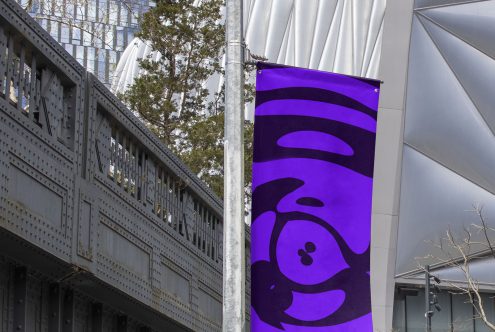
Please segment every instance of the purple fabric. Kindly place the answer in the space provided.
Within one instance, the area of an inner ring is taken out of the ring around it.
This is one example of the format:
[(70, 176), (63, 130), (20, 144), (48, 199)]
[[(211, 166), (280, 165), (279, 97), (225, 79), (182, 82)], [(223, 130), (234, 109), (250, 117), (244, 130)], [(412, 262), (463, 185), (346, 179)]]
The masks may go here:
[(258, 64), (254, 139), (251, 262), (251, 328), (253, 332), (297, 331), (332, 332), (372, 332), (370, 285), (370, 249), (372, 180), (378, 100), (380, 85), (378, 81), (362, 79), (324, 72), (262, 63)]

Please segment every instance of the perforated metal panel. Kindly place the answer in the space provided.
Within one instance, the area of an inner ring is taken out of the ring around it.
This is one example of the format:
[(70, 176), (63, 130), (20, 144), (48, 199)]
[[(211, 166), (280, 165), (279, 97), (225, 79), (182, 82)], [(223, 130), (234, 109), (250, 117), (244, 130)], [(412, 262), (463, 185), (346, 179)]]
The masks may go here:
[[(222, 202), (175, 156), (103, 85), (75, 61), (12, 0), (0, 0), (0, 247), (3, 254), (13, 257), (16, 263), (6, 262), (9, 267), (0, 269), (0, 322), (3, 331), (11, 331), (16, 322), (27, 331), (120, 331), (152, 328), (170, 331), (217, 331), (221, 330), (222, 272)], [(12, 297), (23, 296), (27, 301), (25, 307), (13, 306)], [(29, 276), (23, 283), (13, 283), (15, 273)], [(54, 309), (59, 316), (53, 317), (46, 313)]]

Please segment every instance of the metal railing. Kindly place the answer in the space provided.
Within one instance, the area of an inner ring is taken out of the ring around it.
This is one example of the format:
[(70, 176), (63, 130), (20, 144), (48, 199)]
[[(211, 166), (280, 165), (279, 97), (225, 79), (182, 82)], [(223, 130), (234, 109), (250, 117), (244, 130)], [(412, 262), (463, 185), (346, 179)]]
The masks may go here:
[(222, 202), (98, 80), (90, 74), (58, 44), (14, 0), (0, 0), (0, 243), (4, 232), (12, 234), (23, 243), (14, 254), (21, 253), (27, 264), (36, 265), (35, 253), (53, 255), (58, 263), (82, 271), (96, 281), (93, 296), (98, 297), (100, 287), (114, 289), (187, 329), (198, 331), (217, 331), (221, 326), (223, 228), (222, 219)]

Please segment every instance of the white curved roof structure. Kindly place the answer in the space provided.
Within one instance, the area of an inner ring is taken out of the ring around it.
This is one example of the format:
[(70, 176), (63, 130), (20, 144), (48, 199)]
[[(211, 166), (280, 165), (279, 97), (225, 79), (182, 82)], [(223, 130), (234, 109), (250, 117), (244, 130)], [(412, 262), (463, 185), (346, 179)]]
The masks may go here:
[(245, 0), (246, 20), (246, 42), (252, 53), (264, 55), (272, 62), (295, 66), (336, 72), (360, 76), (375, 77), (377, 73), (381, 43), (381, 35), (383, 18), (386, 0)]
[[(381, 45), (382, 26), (386, 0), (244, 0), (244, 21), (246, 43), (252, 54), (263, 55), (271, 62), (367, 77), (376, 78), (378, 69)], [(123, 54), (117, 66), (115, 78), (111, 85), (114, 92), (123, 92), (139, 73), (138, 60), (149, 56), (152, 49), (144, 42), (136, 38), (129, 45)], [(218, 77), (207, 83), (211, 88), (218, 86)], [(160, 55), (152, 54), (156, 59)]]
[(152, 47), (140, 39), (135, 37), (124, 51), (117, 65), (111, 87), (114, 93), (123, 93), (129, 85), (133, 83), (135, 77), (141, 72), (138, 60), (147, 58), (151, 55), (151, 60), (160, 60), (161, 54), (157, 52), (152, 52)]

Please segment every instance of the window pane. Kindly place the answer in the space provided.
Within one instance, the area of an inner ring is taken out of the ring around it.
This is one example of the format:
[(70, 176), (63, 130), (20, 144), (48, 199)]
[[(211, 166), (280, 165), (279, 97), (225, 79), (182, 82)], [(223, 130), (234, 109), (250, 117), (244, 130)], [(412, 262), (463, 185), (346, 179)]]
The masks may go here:
[(73, 4), (68, 1), (67, 0), (65, 7), (65, 15), (69, 18), (74, 18), (74, 12), (75, 8)]
[(127, 29), (127, 45), (124, 46), (126, 46), (133, 40), (134, 36), (134, 31), (131, 29)]
[(110, 26), (107, 26), (106, 29), (107, 29), (105, 37), (105, 48), (114, 48), (114, 33), (115, 35), (114, 27)]
[(61, 40), (59, 40), (63, 43), (69, 43), (69, 27), (65, 24), (64, 23), (61, 27)]
[(85, 20), (85, 5), (79, 3), (75, 5), (75, 17), (80, 20)]
[[(406, 297), (406, 322), (408, 332), (425, 332), (425, 297), (424, 290), (420, 290), (417, 296), (410, 296)], [(432, 332), (443, 332), (450, 331), (451, 324), (450, 305), (451, 307), (449, 294), (445, 292), (438, 294), (438, 299), (439, 303), (442, 308), (442, 311), (436, 312), (432, 318)]]
[(72, 42), (75, 43), (80, 43), (81, 37), (81, 30), (78, 28), (73, 28), (72, 33)]
[(95, 21), (96, 19), (96, 3), (94, 0), (90, 0), (88, 4), (88, 11), (87, 20), (91, 21)]
[(88, 47), (87, 50), (87, 70), (91, 72), (92, 73), (94, 73), (95, 67), (95, 48), (91, 47)]
[(52, 3), (54, 4), (53, 8), (53, 14), (58, 17), (63, 17), (63, 5), (61, 1), (56, 1)]
[[(34, 14), (39, 12), (40, 8), (40, 5), (38, 0), (34, 0), (32, 3), (31, 7), (29, 9), (29, 13), (30, 13)], [(28, 1), (26, 0), (26, 5)], [(25, 5), (22, 6), (25, 7)]]
[(95, 50), (96, 52), (95, 48), (91, 47), (88, 47), (87, 50), (87, 57), (88, 61), (95, 61)]
[(84, 57), (84, 48), (85, 47), (77, 45), (79, 46), (76, 46), (76, 59), (81, 63), (83, 63)]
[(109, 18), (109, 24), (116, 25), (118, 24), (118, 13), (119, 9), (117, 4), (113, 1), (112, 0), (109, 4), (109, 14), (108, 12)]
[(100, 0), (99, 3), (99, 7), (98, 9), (100, 17), (99, 16), (99, 21), (102, 22), (108, 23), (108, 5), (107, 0)]
[(123, 50), (124, 44), (124, 28), (122, 27), (117, 27), (116, 30), (116, 39), (117, 37), (116, 44), (116, 50), (120, 51)]
[(138, 19), (140, 12), (139, 7), (141, 7), (137, 4), (133, 4), (132, 6), (131, 21), (131, 25), (133, 26), (137, 26), (138, 20)]
[(105, 50), (99, 50), (98, 55), (98, 77), (101, 81), (105, 81), (106, 63), (106, 54)]
[[(495, 321), (495, 311), (494, 298), (494, 294), (482, 294), (483, 307), (488, 319), (488, 321), (493, 322)], [(480, 319), (475, 320), (475, 331), (478, 332), (491, 332), (492, 330), (488, 328), (484, 322)]]
[(120, 9), (120, 20), (119, 24), (123, 25), (127, 25), (128, 23), (128, 13), (129, 15), (128, 9), (126, 4), (121, 4)]
[(466, 295), (463, 294), (461, 295), (452, 294), (452, 320), (453, 330), (457, 332), (471, 332), (474, 330), (473, 321), (473, 308)]
[(40, 3), (40, 11), (38, 11), (42, 14), (46, 14), (46, 10), (45, 9), (46, 5), (43, 1), (41, 2)]
[(83, 31), (83, 45), (88, 46), (92, 46), (92, 34), (87, 31)]
[(69, 54), (70, 53), (73, 57), (73, 45), (69, 44), (65, 44), (65, 48)]
[(52, 35), (54, 39), (60, 42), (61, 41), (61, 37), (60, 32), (61, 34), (61, 28), (60, 23), (55, 23), (57, 24), (52, 25), (52, 31), (51, 35)]

